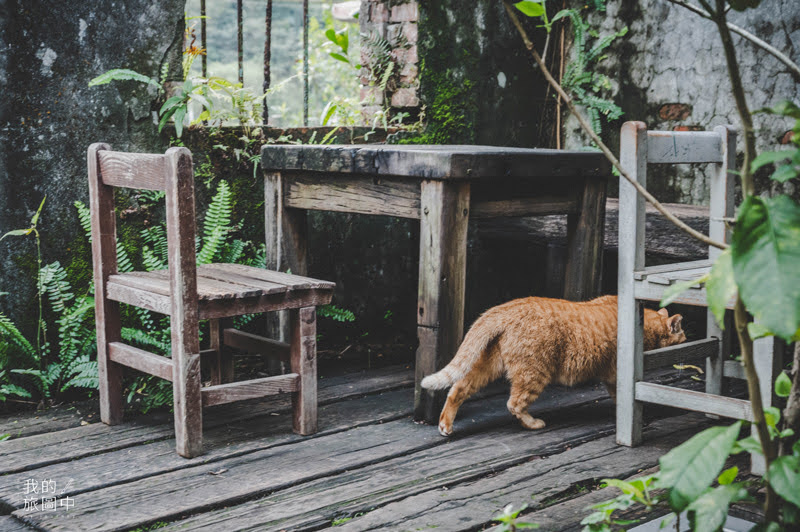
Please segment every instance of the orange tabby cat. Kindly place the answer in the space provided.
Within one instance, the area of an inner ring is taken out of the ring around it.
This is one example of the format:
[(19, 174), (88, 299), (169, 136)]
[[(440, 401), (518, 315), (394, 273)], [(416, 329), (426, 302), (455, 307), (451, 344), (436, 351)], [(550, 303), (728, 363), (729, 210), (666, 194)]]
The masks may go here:
[[(528, 408), (550, 382), (570, 386), (592, 380), (599, 380), (605, 384), (611, 396), (616, 396), (617, 296), (603, 296), (587, 302), (580, 302), (534, 297), (514, 300), (489, 309), (472, 326), (452, 361), (442, 370), (423, 379), (421, 386), (428, 389), (443, 389), (452, 385), (440, 417), (439, 432), (444, 436), (450, 435), (457, 410), (466, 399), (492, 381), (505, 374), (511, 383), (510, 399), (507, 404), (509, 410), (527, 429), (539, 429), (545, 426), (544, 420), (533, 418), (528, 412)], [(644, 350), (682, 343), (686, 339), (681, 327), (682, 316), (678, 314), (669, 317), (666, 309), (656, 311), (644, 309)]]

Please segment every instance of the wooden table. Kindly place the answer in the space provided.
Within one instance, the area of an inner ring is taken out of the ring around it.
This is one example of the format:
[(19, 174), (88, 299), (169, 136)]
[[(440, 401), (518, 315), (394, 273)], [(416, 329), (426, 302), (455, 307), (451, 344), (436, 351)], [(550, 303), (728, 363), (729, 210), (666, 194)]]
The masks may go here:
[(467, 231), (469, 219), (560, 214), (568, 214), (565, 297), (578, 301), (598, 295), (602, 263), (603, 227), (607, 179), (611, 174), (610, 166), (600, 153), (477, 146), (365, 145), (269, 145), (262, 147), (261, 162), (265, 177), (265, 191), (267, 268), (305, 275), (307, 271), (307, 209), (403, 217), (420, 220), (419, 284), (417, 314), (419, 346), (416, 357), (415, 418), (436, 423), (445, 395), (420, 389), (421, 378), (442, 368), (454, 355), (463, 337)]

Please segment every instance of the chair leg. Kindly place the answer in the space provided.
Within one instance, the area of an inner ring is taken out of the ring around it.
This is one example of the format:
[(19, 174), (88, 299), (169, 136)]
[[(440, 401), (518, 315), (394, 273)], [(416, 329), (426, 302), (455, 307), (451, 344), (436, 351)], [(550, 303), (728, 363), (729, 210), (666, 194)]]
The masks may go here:
[(121, 340), (121, 325), (118, 303), (103, 298), (96, 303), (96, 320), (100, 411), (101, 422), (110, 425), (122, 423), (124, 409), (122, 383), (123, 366), (112, 361), (108, 357), (108, 343)]
[[(762, 405), (766, 408), (773, 405), (773, 388), (774, 382), (782, 368), (782, 343), (771, 336), (755, 340), (753, 344), (753, 353), (754, 363), (760, 386)], [(766, 472), (766, 465), (763, 456), (751, 453), (751, 473), (763, 476)], [(758, 437), (754, 425), (751, 430), (754, 436)]]
[(291, 371), (299, 375), (299, 388), (292, 396), (293, 412), (293, 428), (295, 432), (305, 436), (317, 432), (317, 372), (316, 349), (316, 310), (314, 306), (290, 310), (291, 334), (290, 348), (291, 354)]
[(234, 382), (234, 368), (233, 353), (231, 349), (225, 346), (224, 341), (224, 330), (233, 326), (232, 320), (228, 318), (224, 319), (214, 319), (209, 321), (210, 333), (210, 349), (217, 351), (212, 357), (210, 371), (212, 385)]
[(643, 305), (632, 297), (624, 297), (621, 293), (619, 297), (618, 320), (617, 381), (616, 413), (617, 435), (617, 443), (628, 446), (635, 446), (640, 444), (642, 439), (642, 403), (635, 401), (635, 386), (643, 377)]
[(722, 395), (722, 390), (724, 371), (724, 363), (730, 353), (731, 347), (731, 337), (733, 329), (728, 322), (725, 331), (718, 325), (712, 312), (708, 311), (707, 316), (707, 337), (715, 337), (720, 340), (718, 350), (714, 356), (707, 358), (706, 363), (706, 376), (705, 389), (706, 393), (718, 395)]
[(202, 405), (199, 342), (199, 328), (196, 320), (188, 320), (182, 327), (173, 322), (172, 333), (173, 387), (176, 449), (179, 455), (187, 458), (191, 458), (202, 454)]

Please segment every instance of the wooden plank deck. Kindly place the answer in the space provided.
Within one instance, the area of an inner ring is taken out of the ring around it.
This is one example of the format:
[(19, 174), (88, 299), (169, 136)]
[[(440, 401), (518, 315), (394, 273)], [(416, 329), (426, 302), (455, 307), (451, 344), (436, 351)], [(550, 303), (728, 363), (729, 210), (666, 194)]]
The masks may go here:
[[(649, 408), (644, 446), (630, 449), (614, 443), (614, 405), (601, 387), (549, 388), (530, 410), (549, 424), (543, 431), (522, 430), (506, 410), (507, 392), (504, 386), (493, 387), (462, 407), (451, 438), (440, 437), (435, 427), (412, 422), (413, 370), (397, 367), (320, 380), (319, 433), (306, 438), (292, 433), (291, 406), (286, 398), (208, 408), (205, 415), (205, 455), (192, 459), (177, 457), (168, 415), (147, 416), (113, 427), (91, 422), (97, 418), (90, 405), (0, 420), (0, 427), (14, 436), (0, 445), (0, 530), (214, 530), (316, 530), (335, 526), (343, 530), (416, 530), (436, 527), (442, 530), (472, 530), (492, 527), (492, 518), (504, 505), (528, 503), (531, 520), (541, 520), (545, 530), (576, 530), (601, 478), (627, 477), (657, 464), (657, 458), (710, 423), (704, 416), (656, 407)], [(25, 509), (25, 486), (28, 481), (55, 480), (58, 499), (70, 498), (74, 506), (50, 511)], [(678, 380), (688, 387), (699, 384), (673, 371), (654, 374), (655, 382), (670, 383)]]

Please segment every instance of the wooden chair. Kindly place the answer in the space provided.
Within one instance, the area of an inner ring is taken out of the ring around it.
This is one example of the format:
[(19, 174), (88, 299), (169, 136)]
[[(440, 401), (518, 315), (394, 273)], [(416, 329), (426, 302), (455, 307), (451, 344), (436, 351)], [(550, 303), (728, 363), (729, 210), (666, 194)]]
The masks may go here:
[[(88, 148), (88, 167), (91, 207), (101, 419), (108, 424), (120, 423), (123, 415), (122, 380), (123, 367), (129, 367), (173, 382), (176, 447), (180, 456), (191, 457), (202, 454), (202, 407), (282, 393), (292, 393), (295, 432), (305, 435), (316, 432), (316, 305), (329, 303), (332, 297), (333, 283), (243, 265), (227, 264), (196, 265), (194, 181), (191, 153), (185, 148), (170, 148), (164, 155), (113, 152), (108, 144), (95, 143)], [(114, 187), (165, 191), (169, 270), (119, 273), (117, 269)], [(119, 302), (171, 316), (171, 358), (150, 353), (122, 342)], [(276, 352), (290, 361), (291, 373), (241, 382), (229, 382), (234, 375), (230, 347), (262, 353)], [(233, 316), (290, 309), (290, 345), (249, 334), (224, 326), (225, 320)], [(201, 352), (199, 344), (199, 320), (211, 320), (211, 348)], [(201, 358), (207, 358), (212, 368), (212, 386), (201, 386)]]
[[(710, 310), (707, 315), (707, 339), (643, 353), (643, 301), (660, 301), (666, 288), (676, 282), (698, 278), (707, 273), (720, 250), (710, 246), (708, 260), (646, 267), (645, 262), (645, 202), (632, 185), (621, 177), (619, 197), (618, 344), (617, 363), (617, 442), (629, 446), (639, 445), (642, 437), (642, 403), (657, 403), (729, 418), (753, 420), (750, 401), (721, 396), (723, 377), (745, 378), (740, 362), (730, 360), (732, 327), (720, 330)], [(720, 126), (711, 131), (688, 132), (648, 131), (643, 122), (626, 122), (621, 129), (620, 163), (635, 180), (647, 186), (647, 164), (709, 163), (714, 165), (710, 185), (709, 234), (716, 241), (728, 241), (729, 234), (723, 219), (734, 216), (734, 181), (736, 134), (729, 126)], [(643, 370), (674, 363), (700, 361), (706, 359), (706, 393), (681, 389), (643, 381)], [(763, 406), (772, 405), (772, 384), (780, 368), (781, 351), (772, 337), (756, 340), (754, 347), (756, 369), (760, 378)], [(695, 287), (684, 292), (674, 301), (679, 304), (706, 306), (706, 296), (704, 287)], [(754, 461), (754, 471), (764, 467)]]

